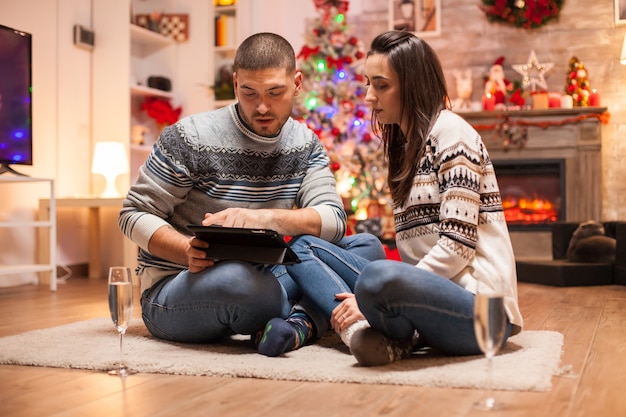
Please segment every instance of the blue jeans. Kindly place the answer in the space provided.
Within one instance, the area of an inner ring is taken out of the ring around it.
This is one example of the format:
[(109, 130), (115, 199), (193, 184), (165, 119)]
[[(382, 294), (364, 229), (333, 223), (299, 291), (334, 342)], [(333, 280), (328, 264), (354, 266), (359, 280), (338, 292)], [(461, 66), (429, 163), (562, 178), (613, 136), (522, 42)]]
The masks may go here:
[(275, 317), (286, 317), (292, 309), (285, 290), (280, 284), (269, 267), (245, 262), (223, 261), (198, 273), (191, 273), (187, 270), (163, 279), (144, 292), (141, 297), (142, 317), (147, 328), (156, 337), (173, 341), (191, 343), (207, 343), (216, 342), (232, 334), (252, 334), (263, 328), (269, 320)]
[[(364, 268), (359, 278), (354, 291), (360, 309), (372, 327), (391, 338), (409, 338), (417, 331), (423, 343), (448, 355), (467, 355), (482, 354), (475, 337), (473, 319), (474, 295), (450, 280), (409, 264), (395, 261), (377, 261), (369, 264)], [(510, 335), (512, 328), (511, 324), (507, 323), (505, 341)]]
[[(198, 273), (191, 273), (186, 270), (163, 279), (144, 292), (141, 297), (142, 317), (147, 329), (156, 337), (167, 340), (189, 343), (212, 343), (232, 334), (252, 334), (264, 328), (269, 320), (276, 317), (286, 318), (296, 303), (295, 309), (306, 311), (314, 320), (319, 332), (324, 332), (329, 324), (307, 298), (290, 275), (285, 265), (268, 266), (234, 261), (223, 261)], [(310, 236), (295, 237), (290, 243), (296, 249), (310, 241), (322, 243), (331, 251), (347, 256), (352, 253), (368, 256), (385, 257), (380, 242), (373, 236), (364, 234), (347, 237), (335, 244)], [(296, 269), (310, 276), (314, 271)], [(300, 251), (303, 261), (305, 265), (306, 256)]]
[(334, 244), (313, 236), (300, 236), (291, 241), (291, 247), (301, 260), (300, 263), (287, 266), (287, 272), (302, 293), (301, 304), (315, 323), (318, 337), (328, 331), (332, 310), (342, 302), (334, 298), (336, 294), (344, 292), (352, 293), (360, 273), (365, 266), (372, 261), (386, 258), (385, 252), (378, 238), (368, 233), (360, 233), (346, 237), (339, 242)]

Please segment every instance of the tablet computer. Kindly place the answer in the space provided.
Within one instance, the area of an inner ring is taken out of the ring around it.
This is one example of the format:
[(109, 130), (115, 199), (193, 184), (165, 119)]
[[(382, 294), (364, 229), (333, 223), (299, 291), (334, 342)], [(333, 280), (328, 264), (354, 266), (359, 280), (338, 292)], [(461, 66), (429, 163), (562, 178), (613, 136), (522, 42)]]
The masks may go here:
[(283, 237), (273, 230), (269, 229), (235, 228), (231, 227), (188, 225), (188, 229), (199, 239), (208, 242), (209, 246), (206, 250), (207, 255), (210, 259), (221, 260), (237, 260), (265, 264), (293, 264), (301, 261), (296, 254), (286, 242)]

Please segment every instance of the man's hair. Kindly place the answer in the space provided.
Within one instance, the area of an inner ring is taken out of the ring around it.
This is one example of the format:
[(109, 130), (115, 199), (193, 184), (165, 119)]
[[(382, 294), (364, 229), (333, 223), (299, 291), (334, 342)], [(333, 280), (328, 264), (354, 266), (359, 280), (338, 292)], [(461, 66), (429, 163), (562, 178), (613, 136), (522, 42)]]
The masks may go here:
[(295, 71), (296, 67), (296, 61), (294, 49), (288, 41), (279, 35), (272, 33), (257, 33), (249, 37), (242, 42), (238, 48), (234, 60), (233, 70), (236, 72), (240, 69), (245, 70), (258, 70), (274, 68), (284, 68), (289, 72)]

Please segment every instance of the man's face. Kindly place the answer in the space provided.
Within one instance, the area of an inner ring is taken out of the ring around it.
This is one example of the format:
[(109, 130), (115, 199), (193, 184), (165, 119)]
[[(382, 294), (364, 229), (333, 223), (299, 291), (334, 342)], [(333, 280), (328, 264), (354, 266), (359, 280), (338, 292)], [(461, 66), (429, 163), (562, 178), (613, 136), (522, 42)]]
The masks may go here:
[(299, 93), (302, 83), (302, 74), (298, 71), (293, 74), (288, 73), (284, 67), (260, 70), (239, 70), (234, 75), (234, 90), (239, 103), (239, 109), (240, 115), (243, 120), (253, 132), (261, 136), (268, 137), (276, 136), (290, 116), (292, 111), (294, 96)]

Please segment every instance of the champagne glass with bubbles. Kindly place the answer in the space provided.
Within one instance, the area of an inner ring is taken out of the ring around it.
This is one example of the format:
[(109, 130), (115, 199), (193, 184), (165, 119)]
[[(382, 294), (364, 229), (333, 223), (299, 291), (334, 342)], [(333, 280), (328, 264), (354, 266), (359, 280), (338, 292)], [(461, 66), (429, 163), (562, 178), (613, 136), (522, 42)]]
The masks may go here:
[(484, 280), (478, 280), (478, 288), (475, 299), (474, 310), (474, 325), (477, 341), (480, 348), (485, 355), (488, 363), (488, 393), (486, 397), (473, 405), (478, 408), (484, 410), (493, 410), (502, 408), (503, 404), (495, 401), (493, 394), (493, 357), (496, 355), (504, 341), (506, 328), (507, 318), (504, 306), (504, 301), (502, 285), (495, 283), (489, 283), (496, 288), (490, 288)]
[(111, 316), (119, 334), (120, 352), (120, 359), (118, 367), (107, 372), (111, 375), (115, 375), (126, 376), (132, 373), (125, 364), (123, 344), (123, 337), (127, 329), (132, 316), (133, 302), (133, 290), (131, 274), (128, 267), (117, 266), (109, 267), (108, 286), (108, 300)]

